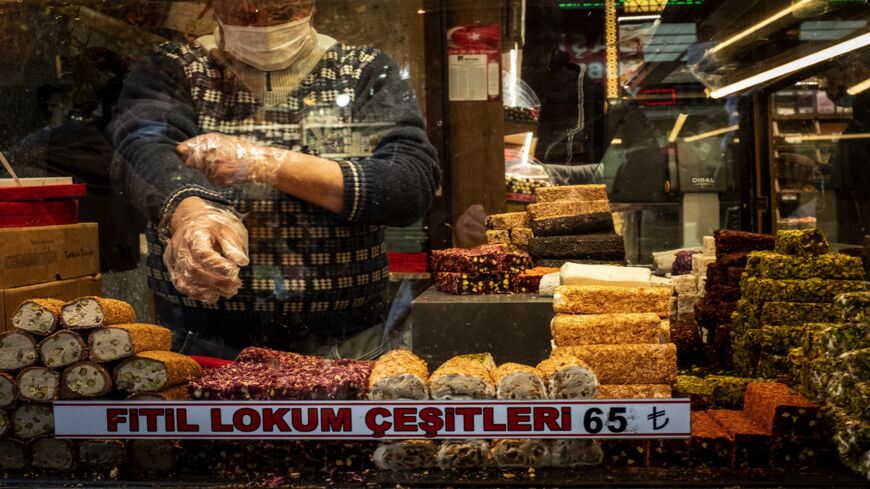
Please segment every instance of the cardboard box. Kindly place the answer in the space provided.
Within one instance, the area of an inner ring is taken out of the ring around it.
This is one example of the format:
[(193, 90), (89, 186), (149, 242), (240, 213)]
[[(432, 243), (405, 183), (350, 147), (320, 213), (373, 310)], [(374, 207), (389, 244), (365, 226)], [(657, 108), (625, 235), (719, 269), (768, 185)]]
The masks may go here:
[(0, 289), (15, 288), (99, 274), (99, 251), (98, 228), (96, 223), (82, 223), (73, 225), (0, 229)]
[(0, 332), (11, 329), (11, 318), (22, 301), (37, 298), (54, 298), (66, 301), (70, 301), (83, 296), (101, 296), (101, 275), (97, 275), (53, 282), (23, 287), (0, 290)]

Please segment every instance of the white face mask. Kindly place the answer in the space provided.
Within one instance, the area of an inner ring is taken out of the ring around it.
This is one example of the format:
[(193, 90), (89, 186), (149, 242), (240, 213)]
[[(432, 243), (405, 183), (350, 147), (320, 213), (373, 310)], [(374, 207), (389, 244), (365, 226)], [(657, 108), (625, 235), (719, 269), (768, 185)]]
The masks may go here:
[(251, 66), (264, 71), (273, 71), (285, 69), (291, 65), (301, 53), (307, 42), (312, 36), (313, 30), (310, 24), (311, 16), (297, 21), (268, 27), (254, 27), (226, 25), (219, 21), (223, 49), (237, 59)]

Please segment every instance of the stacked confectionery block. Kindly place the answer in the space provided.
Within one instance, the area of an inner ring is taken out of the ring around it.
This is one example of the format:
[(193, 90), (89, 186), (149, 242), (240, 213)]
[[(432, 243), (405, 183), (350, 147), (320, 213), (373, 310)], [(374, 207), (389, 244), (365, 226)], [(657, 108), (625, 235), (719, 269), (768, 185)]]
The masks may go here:
[(731, 315), (736, 309), (741, 296), (740, 281), (746, 267), (747, 257), (750, 252), (761, 250), (773, 250), (774, 240), (772, 236), (724, 229), (714, 232), (715, 260), (709, 255), (711, 246), (709, 240), (705, 240), (705, 254), (693, 256), (697, 264), (696, 268), (699, 274), (699, 287), (702, 283), (703, 297), (695, 307), (695, 316), (705, 348), (706, 360), (709, 366), (722, 369), (730, 369), (732, 365), (732, 349), (731, 340), (732, 322)]
[(517, 249), (527, 251), (530, 240), (533, 236), (527, 212), (514, 212), (512, 213), (498, 214), (487, 216), (485, 222), (487, 242), (491, 245), (497, 245), (510, 246)]
[(625, 249), (622, 237), (616, 234), (605, 185), (579, 185), (541, 188), (537, 192), (537, 203), (528, 205), (528, 221), (533, 235), (528, 242), (528, 250), (538, 267), (559, 267), (566, 262), (608, 264), (625, 264)]
[(177, 445), (161, 440), (146, 440), (127, 443), (115, 440), (90, 440), (74, 443), (53, 438), (54, 423), (51, 402), (58, 399), (187, 399), (187, 383), (202, 373), (199, 364), (189, 357), (171, 352), (172, 338), (170, 330), (156, 325), (136, 324), (135, 313), (130, 305), (121, 301), (96, 297), (86, 297), (67, 303), (52, 299), (36, 299), (24, 301), (13, 315), (14, 330), (0, 335), (0, 449), (0, 470), (70, 471), (77, 468), (85, 472), (97, 472), (115, 476), (128, 459), (133, 467), (149, 471), (173, 464)]
[(828, 436), (833, 440), (842, 462), (870, 480), (870, 291), (841, 294), (833, 301), (837, 322), (825, 324), (806, 324), (801, 342), (802, 362), (800, 369), (800, 382), (809, 395), (822, 404), (823, 425)]
[[(562, 272), (562, 286), (557, 287), (554, 299), (554, 310), (556, 314), (551, 325), (555, 348), (551, 358), (571, 357), (582, 362), (595, 372), (600, 383), (598, 396), (609, 398), (671, 398), (671, 385), (676, 381), (677, 369), (676, 346), (669, 341), (669, 321), (672, 305), (672, 290), (667, 287), (650, 287), (649, 270), (618, 267), (566, 264)], [(612, 466), (645, 466), (648, 462), (648, 453), (652, 447), (662, 453), (672, 450), (671, 443), (652, 443), (647, 440), (619, 440), (605, 443), (606, 462)]]
[(836, 311), (832, 302), (839, 293), (866, 291), (860, 258), (830, 252), (824, 235), (818, 229), (779, 231), (776, 240), (776, 250), (772, 252), (757, 252), (749, 255), (745, 277), (741, 281), (742, 298), (734, 315), (734, 366), (742, 374), (792, 381), (796, 380), (803, 360), (802, 339), (808, 331), (819, 329), (818, 323), (830, 323), (836, 321)]
[(471, 294), (473, 295), (510, 293), (517, 288), (517, 278), (532, 265), (529, 255), (519, 250), (513, 250), (497, 245), (485, 245), (470, 249), (457, 248), (432, 251), (432, 268), (434, 272), (436, 289), (442, 292), (457, 295)]

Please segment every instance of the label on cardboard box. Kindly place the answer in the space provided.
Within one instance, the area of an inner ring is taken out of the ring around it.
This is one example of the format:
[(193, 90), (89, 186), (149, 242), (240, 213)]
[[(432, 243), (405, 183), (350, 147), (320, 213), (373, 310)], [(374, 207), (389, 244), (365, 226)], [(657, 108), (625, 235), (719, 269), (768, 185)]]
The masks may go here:
[(0, 229), (0, 289), (20, 287), (99, 274), (99, 249), (98, 228), (96, 223), (81, 223), (72, 225)]
[(101, 276), (99, 275), (76, 278), (76, 279), (57, 281), (43, 284), (0, 290), (0, 332), (11, 329), (11, 319), (18, 307), (23, 301), (38, 298), (52, 298), (67, 301), (71, 301), (81, 297), (101, 295)]

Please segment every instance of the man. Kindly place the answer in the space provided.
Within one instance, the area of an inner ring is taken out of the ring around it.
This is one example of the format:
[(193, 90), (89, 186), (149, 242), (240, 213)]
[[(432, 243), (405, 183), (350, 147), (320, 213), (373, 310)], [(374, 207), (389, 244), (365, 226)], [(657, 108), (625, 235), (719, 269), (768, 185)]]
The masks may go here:
[[(389, 57), (373, 48), (347, 46), (317, 32), (310, 26), (315, 0), (213, 0), (212, 7), (219, 25), (215, 33), (191, 45), (165, 44), (129, 74), (119, 105), (120, 111), (114, 125), (114, 144), (125, 162), (119, 169), (131, 198), (150, 218), (149, 284), (155, 294), (158, 321), (176, 330), (175, 348), (186, 353), (231, 358), (243, 347), (257, 345), (331, 356), (375, 357), (382, 352), (388, 274), (383, 226), (412, 224), (427, 212), (440, 180), (435, 150), (427, 140), (414, 94)], [(376, 139), (371, 155), (353, 160), (340, 154), (322, 158), (311, 153), (343, 153)]]

